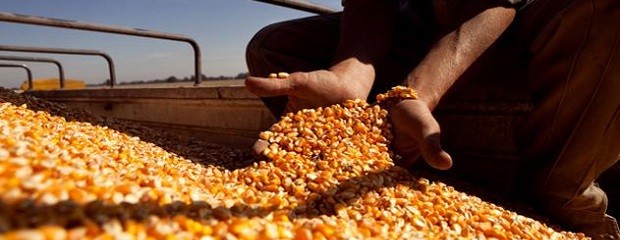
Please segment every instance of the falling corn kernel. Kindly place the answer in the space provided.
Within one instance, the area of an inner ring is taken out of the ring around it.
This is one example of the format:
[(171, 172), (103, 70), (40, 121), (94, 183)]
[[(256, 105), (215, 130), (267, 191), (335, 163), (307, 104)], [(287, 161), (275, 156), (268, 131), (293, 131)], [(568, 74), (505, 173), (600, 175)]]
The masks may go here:
[(270, 129), (259, 136), (271, 145), (263, 152), (264, 158), (246, 167), (230, 170), (189, 160), (131, 135), (88, 122), (72, 121), (45, 111), (31, 111), (26, 104), (19, 106), (6, 102), (0, 103), (0, 221), (1, 239), (252, 239), (513, 239), (586, 239), (583, 234), (557, 231), (541, 223), (459, 191), (442, 183), (415, 177), (406, 170), (394, 165), (389, 149), (391, 134), (386, 110), (359, 100), (349, 100), (341, 104), (315, 109), (308, 109), (286, 114)]

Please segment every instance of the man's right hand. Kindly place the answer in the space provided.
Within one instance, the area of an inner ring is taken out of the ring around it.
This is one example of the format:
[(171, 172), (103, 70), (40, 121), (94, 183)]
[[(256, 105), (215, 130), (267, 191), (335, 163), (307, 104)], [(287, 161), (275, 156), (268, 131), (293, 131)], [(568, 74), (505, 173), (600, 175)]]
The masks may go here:
[(393, 151), (401, 157), (397, 164), (406, 168), (410, 168), (422, 157), (431, 167), (441, 170), (448, 170), (452, 165), (452, 157), (441, 147), (440, 138), (440, 127), (425, 102), (421, 100), (404, 100), (395, 105), (390, 111), (390, 117), (394, 138), (392, 144)]
[(358, 83), (353, 81), (349, 81), (342, 76), (331, 71), (325, 70), (320, 70), (309, 72), (297, 72), (290, 74), (288, 78), (280, 79), (266, 78), (250, 76), (246, 79), (245, 84), (247, 89), (258, 96), (263, 97), (287, 95), (289, 99), (288, 106), (294, 110), (299, 110), (309, 108), (314, 108), (327, 106), (339, 103), (347, 99), (366, 99), (369, 91), (369, 87), (365, 87)]

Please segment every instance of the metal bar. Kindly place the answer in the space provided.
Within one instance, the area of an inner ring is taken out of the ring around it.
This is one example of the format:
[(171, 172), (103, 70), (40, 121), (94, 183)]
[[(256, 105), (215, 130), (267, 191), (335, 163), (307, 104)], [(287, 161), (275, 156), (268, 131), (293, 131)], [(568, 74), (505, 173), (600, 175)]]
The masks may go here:
[(33, 88), (33, 79), (31, 70), (26, 65), (22, 64), (10, 64), (0, 63), (0, 67), (7, 67), (22, 68), (27, 71), (28, 89), (26, 90), (32, 90)]
[(0, 12), (0, 21), (37, 25), (75, 29), (93, 31), (110, 33), (145, 37), (178, 41), (186, 42), (190, 44), (194, 50), (195, 70), (195, 85), (200, 85), (202, 73), (201, 66), (201, 58), (200, 47), (196, 41), (186, 36), (176, 34), (152, 31), (143, 29), (94, 24), (70, 20), (48, 18), (2, 12)]
[(61, 63), (54, 59), (48, 58), (37, 58), (31, 57), (11, 56), (0, 56), (0, 60), (22, 61), (35, 62), (46, 62), (53, 63), (58, 67), (59, 71), (59, 75), (60, 89), (64, 89), (65, 85), (64, 69), (63, 68)]
[(111, 57), (106, 53), (99, 51), (95, 50), (77, 49), (55, 48), (51, 48), (28, 46), (16, 46), (0, 45), (0, 51), (26, 52), (37, 53), (63, 54), (80, 55), (95, 55), (103, 57), (107, 62), (109, 67), (110, 81), (110, 87), (113, 88), (116, 83), (116, 76), (115, 72), (114, 63)]
[(294, 9), (309, 12), (319, 14), (323, 14), (334, 13), (337, 11), (331, 8), (305, 1), (295, 0), (253, 0), (256, 1), (276, 5)]

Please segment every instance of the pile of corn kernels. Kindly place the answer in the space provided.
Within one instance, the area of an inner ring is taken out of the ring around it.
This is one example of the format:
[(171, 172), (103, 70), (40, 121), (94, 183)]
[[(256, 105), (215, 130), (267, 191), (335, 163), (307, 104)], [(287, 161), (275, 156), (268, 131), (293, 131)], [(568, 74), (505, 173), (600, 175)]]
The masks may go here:
[(388, 147), (391, 138), (386, 110), (359, 100), (351, 100), (339, 105), (287, 114), (268, 131), (261, 133), (260, 137), (271, 145), (263, 152), (265, 159), (250, 166), (232, 171), (191, 161), (136, 137), (105, 127), (86, 122), (70, 121), (43, 111), (34, 111), (9, 103), (0, 103), (0, 224), (1, 239), (318, 239), (486, 239), (583, 239), (583, 234), (556, 231), (541, 223), (455, 190), (447, 185), (412, 176), (405, 170), (393, 164)]
[(110, 117), (94, 115), (87, 111), (77, 108), (72, 108), (67, 105), (41, 99), (34, 96), (29, 92), (18, 94), (11, 90), (0, 87), (0, 102), (9, 102), (19, 106), (25, 104), (32, 110), (37, 111), (44, 111), (56, 116), (64, 117), (68, 121), (88, 122), (95, 125), (106, 126), (110, 128), (133, 136), (140, 137), (141, 140), (153, 143), (169, 152), (173, 152), (180, 156), (198, 163), (217, 166), (231, 170), (247, 166), (255, 160), (250, 150), (246, 149), (238, 149), (190, 138), (180, 137), (176, 135), (160, 129), (154, 129), (143, 126), (134, 122), (128, 122)]

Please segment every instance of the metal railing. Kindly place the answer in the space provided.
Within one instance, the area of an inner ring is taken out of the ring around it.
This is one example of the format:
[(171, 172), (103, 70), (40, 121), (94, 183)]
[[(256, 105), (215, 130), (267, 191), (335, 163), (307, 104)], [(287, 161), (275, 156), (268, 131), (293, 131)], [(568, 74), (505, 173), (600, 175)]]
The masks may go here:
[[(177, 34), (153, 31), (142, 29), (105, 25), (62, 19), (58, 19), (26, 15), (3, 12), (0, 12), (0, 21), (27, 24), (54, 27), (83, 30), (135, 36), (136, 36), (186, 42), (190, 44), (194, 52), (194, 82), (196, 86), (200, 84), (202, 77), (201, 54), (200, 47), (196, 41), (191, 38)], [(45, 53), (87, 55), (98, 55), (104, 57), (108, 63), (110, 71), (110, 87), (116, 86), (116, 77), (113, 60), (105, 53), (94, 50), (54, 48), (29, 47), (0, 45), (0, 51), (37, 52)], [(306, 1), (298, 0), (253, 0), (260, 2), (281, 6), (313, 13), (322, 14), (334, 13), (336, 10)], [(62, 66), (56, 61), (61, 73), (61, 89), (64, 88), (64, 74), (62, 70)]]
[(109, 68), (110, 80), (110, 87), (114, 87), (116, 83), (116, 76), (115, 72), (114, 63), (111, 57), (107, 54), (103, 52), (95, 50), (79, 49), (54, 48), (50, 48), (29, 46), (16, 46), (0, 45), (0, 51), (26, 52), (35, 53), (65, 54), (78, 55), (93, 55), (100, 56), (104, 58), (108, 64)]
[(14, 64), (0, 63), (0, 67), (11, 68), (23, 68), (25, 71), (26, 69), (28, 85), (28, 90), (32, 90), (33, 88), (33, 80), (32, 73), (30, 69), (27, 65), (21, 64)]
[(54, 59), (48, 58), (23, 57), (19, 56), (0, 56), (0, 60), (18, 61), (37, 62), (44, 62), (53, 63), (58, 67), (59, 71), (59, 75), (60, 89), (64, 89), (65, 85), (64, 68), (63, 70), (62, 64), (58, 61)]
[(323, 6), (306, 1), (294, 0), (253, 0), (256, 1), (276, 5), (285, 7), (304, 11), (318, 14), (322, 14), (335, 13), (336, 10)]
[(202, 75), (201, 64), (201, 54), (199, 45), (196, 41), (188, 37), (181, 35), (147, 30), (143, 29), (122, 27), (96, 24), (70, 20), (46, 18), (42, 17), (0, 12), (0, 21), (19, 23), (46, 26), (93, 31), (127, 35), (154, 38), (186, 42), (190, 44), (194, 50), (195, 74), (195, 85), (200, 85)]

